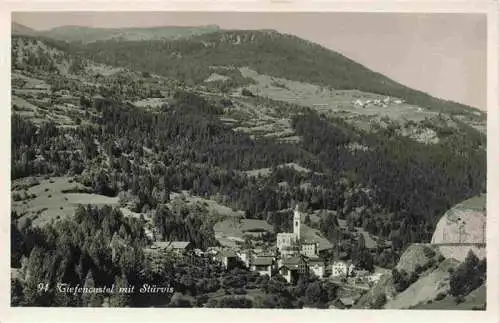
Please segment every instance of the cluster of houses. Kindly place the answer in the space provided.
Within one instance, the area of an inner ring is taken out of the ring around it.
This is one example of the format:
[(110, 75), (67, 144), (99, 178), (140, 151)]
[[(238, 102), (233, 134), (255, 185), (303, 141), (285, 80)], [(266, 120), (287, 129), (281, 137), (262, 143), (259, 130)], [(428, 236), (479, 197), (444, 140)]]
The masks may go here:
[(356, 107), (365, 108), (370, 105), (384, 108), (388, 106), (390, 104), (400, 104), (404, 103), (404, 100), (392, 98), (390, 97), (386, 97), (383, 99), (372, 99), (374, 100), (369, 99), (367, 100), (357, 99), (352, 102)]
[(293, 218), (293, 233), (278, 233), (276, 246), (271, 248), (238, 249), (234, 248), (210, 247), (205, 251), (193, 248), (192, 244), (187, 241), (155, 241), (149, 248), (148, 253), (168, 253), (185, 261), (192, 262), (197, 258), (203, 258), (218, 262), (226, 271), (239, 266), (243, 266), (262, 275), (272, 276), (278, 274), (285, 278), (288, 283), (295, 283), (300, 275), (309, 272), (320, 278), (327, 278), (350, 279), (349, 277), (356, 276), (358, 280), (364, 275), (350, 262), (338, 260), (328, 266), (320, 255), (319, 242), (312, 240), (306, 240), (301, 237), (301, 214), (296, 206)]

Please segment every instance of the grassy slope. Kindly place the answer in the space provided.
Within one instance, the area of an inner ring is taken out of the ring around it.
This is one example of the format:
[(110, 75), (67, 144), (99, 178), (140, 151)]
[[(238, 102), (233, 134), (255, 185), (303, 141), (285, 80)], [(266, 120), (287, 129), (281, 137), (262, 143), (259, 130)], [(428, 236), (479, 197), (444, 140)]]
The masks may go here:
[(459, 263), (453, 259), (446, 259), (437, 268), (421, 278), (411, 285), (404, 291), (400, 293), (393, 299), (386, 304), (385, 308), (390, 309), (405, 309), (418, 304), (418, 303), (425, 302), (432, 300), (440, 293), (445, 293), (449, 288), (449, 275), (448, 268), (454, 268), (455, 270)]
[(425, 302), (412, 307), (412, 309), (416, 309), (427, 310), (431, 309), (442, 310), (467, 310), (484, 309), (486, 305), (486, 286), (482, 284), (482, 286), (473, 291), (465, 297), (465, 301), (461, 303), (457, 304), (455, 300), (452, 296), (447, 296), (443, 299), (439, 301), (434, 301), (430, 303)]
[(49, 179), (37, 178), (38, 184), (24, 189), (26, 183), (33, 180), (33, 177), (26, 178), (13, 181), (12, 186), (12, 195), (18, 194), (24, 199), (17, 201), (12, 201), (12, 210), (18, 213), (20, 222), (25, 222), (29, 217), (33, 222), (33, 226), (42, 226), (53, 220), (74, 215), (75, 210), (79, 204), (85, 205), (89, 204), (100, 205), (118, 205), (118, 198), (108, 197), (96, 194), (90, 194), (91, 189), (79, 183), (72, 181), (70, 177), (54, 177)]

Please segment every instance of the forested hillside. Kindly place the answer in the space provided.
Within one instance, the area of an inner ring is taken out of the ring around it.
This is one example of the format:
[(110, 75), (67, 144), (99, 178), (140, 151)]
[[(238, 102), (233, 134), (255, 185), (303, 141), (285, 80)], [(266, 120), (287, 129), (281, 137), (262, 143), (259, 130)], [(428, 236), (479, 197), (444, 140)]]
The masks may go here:
[[(236, 133), (216, 118), (221, 109), (192, 94), (180, 92), (176, 96), (175, 105), (162, 111), (150, 112), (118, 102), (99, 100), (94, 102), (94, 109), (101, 115), (95, 120), (98, 124), (73, 130), (61, 130), (49, 123), (39, 130), (37, 137), (32, 134), (37, 131), (35, 125), (13, 115), (12, 174), (13, 178), (52, 172), (62, 175), (71, 172), (78, 174), (84, 169), (89, 169), (94, 160), (102, 158), (97, 152), (94, 140), (99, 139), (109, 159), (107, 168), (98, 169), (103, 176), (86, 172), (81, 181), (101, 189), (98, 193), (113, 194), (129, 189), (139, 198), (137, 208), (155, 208), (158, 201), (151, 192), (156, 191), (191, 190), (195, 195), (212, 196), (218, 194), (229, 197), (230, 204), (236, 208), (246, 210), (251, 217), (264, 218), (288, 205), (292, 199), (307, 202), (314, 209), (339, 209), (341, 219), (357, 207), (379, 204), (386, 212), (353, 216), (373, 234), (394, 238), (394, 246), (402, 247), (408, 243), (429, 240), (432, 235), (438, 217), (452, 205), (485, 190), (485, 152), (466, 136), (458, 132), (449, 140), (437, 145), (426, 145), (393, 135), (388, 131), (366, 134), (357, 132), (339, 120), (326, 120), (312, 111), (294, 120), (294, 128), (304, 139), (300, 145), (280, 144), (273, 141), (253, 141), (248, 135)], [(263, 179), (246, 177), (238, 171), (277, 166), (289, 162), (302, 164), (324, 175), (304, 174), (316, 189), (300, 189), (300, 176), (293, 172), (274, 171), (271, 177)], [(374, 189), (376, 193), (375, 199), (351, 201), (347, 209), (343, 209), (345, 185), (360, 185)], [(356, 139), (371, 148), (366, 151), (350, 152), (344, 145)], [(75, 150), (74, 142), (59, 140), (68, 135), (78, 140), (82, 152), (72, 152), (73, 158), (66, 158), (62, 152)], [(276, 183), (286, 180), (290, 185), (287, 190), (279, 189)], [(38, 149), (44, 158), (44, 162), (35, 159)], [(155, 152), (152, 156), (144, 155), (145, 148)], [(454, 146), (458, 139), (463, 144), (458, 149)], [(148, 159), (150, 167), (142, 166)], [(347, 179), (347, 184), (340, 182), (341, 178)], [(97, 178), (103, 183), (93, 183)]]

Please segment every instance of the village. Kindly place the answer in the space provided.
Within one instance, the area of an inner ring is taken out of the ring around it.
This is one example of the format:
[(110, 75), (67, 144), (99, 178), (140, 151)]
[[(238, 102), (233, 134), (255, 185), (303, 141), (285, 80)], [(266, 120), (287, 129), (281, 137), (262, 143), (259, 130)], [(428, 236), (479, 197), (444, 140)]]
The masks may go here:
[(335, 259), (328, 261), (326, 255), (331, 248), (320, 248), (319, 242), (313, 239), (307, 239), (301, 236), (301, 214), (297, 205), (294, 210), (293, 217), (293, 232), (281, 232), (276, 234), (276, 243), (266, 247), (249, 248), (242, 246), (231, 247), (217, 246), (210, 247), (205, 250), (194, 248), (192, 243), (188, 241), (153, 241), (151, 245), (145, 249), (145, 254), (156, 257), (172, 257), (181, 262), (196, 264), (203, 260), (218, 263), (226, 272), (238, 267), (270, 277), (281, 275), (288, 283), (293, 285), (297, 283), (300, 276), (307, 274), (313, 275), (322, 280), (328, 280), (337, 284), (348, 291), (347, 295), (355, 295), (355, 297), (345, 297), (340, 299), (346, 308), (353, 305), (357, 297), (376, 283), (383, 274), (383, 271), (376, 270), (371, 272), (363, 268), (356, 267), (350, 259)]
[(369, 99), (367, 100), (357, 99), (351, 102), (356, 107), (366, 108), (367, 107), (371, 105), (374, 106), (384, 108), (388, 107), (390, 104), (399, 105), (406, 102), (404, 100), (395, 98), (387, 97), (386, 97), (382, 99)]

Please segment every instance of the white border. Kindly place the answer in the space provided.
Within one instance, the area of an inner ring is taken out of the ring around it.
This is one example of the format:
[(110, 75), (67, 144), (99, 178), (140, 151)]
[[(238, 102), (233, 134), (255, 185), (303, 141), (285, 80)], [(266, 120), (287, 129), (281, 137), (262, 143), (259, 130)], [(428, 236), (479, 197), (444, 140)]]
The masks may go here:
[[(494, 1), (429, 1), (370, 1), (250, 1), (246, 0), (234, 1), (143, 1), (139, 2), (119, 1), (78, 1), (52, 2), (31, 0), (3, 3), (1, 13), (1, 36), (2, 53), (0, 63), (1, 86), (5, 91), (1, 98), (3, 105), (1, 123), (1, 129), (5, 129), (4, 140), (0, 141), (2, 156), (5, 156), (4, 165), (0, 169), (1, 183), (0, 187), (1, 205), (5, 206), (0, 225), (0, 257), (2, 258), (0, 272), (0, 322), (51, 321), (87, 322), (92, 321), (174, 321), (189, 322), (193, 321), (212, 322), (315, 322), (348, 321), (371, 322), (464, 322), (500, 322), (498, 305), (499, 301), (498, 287), (499, 223), (498, 214), (500, 197), (499, 192), (500, 174), (498, 168), (500, 160), (499, 149), (499, 130), (500, 120), (498, 111), (499, 103), (498, 97), (499, 81), (498, 48), (499, 41), (498, 4)], [(312, 12), (391, 12), (408, 13), (412, 12), (427, 13), (485, 13), (488, 17), (488, 63), (487, 67), (488, 143), (488, 190), (487, 203), (488, 219), (487, 252), (488, 256), (487, 311), (476, 311), (358, 310), (285, 310), (175, 309), (97, 309), (73, 308), (69, 309), (51, 308), (10, 308), (10, 247), (10, 48), (10, 16), (12, 11), (251, 11), (255, 12), (268, 11), (291, 12), (295, 11)]]

